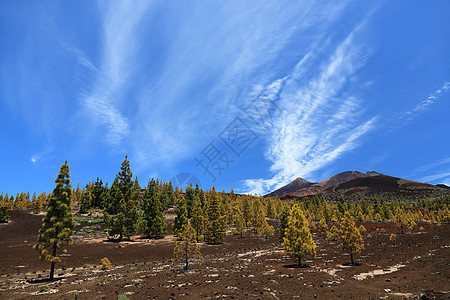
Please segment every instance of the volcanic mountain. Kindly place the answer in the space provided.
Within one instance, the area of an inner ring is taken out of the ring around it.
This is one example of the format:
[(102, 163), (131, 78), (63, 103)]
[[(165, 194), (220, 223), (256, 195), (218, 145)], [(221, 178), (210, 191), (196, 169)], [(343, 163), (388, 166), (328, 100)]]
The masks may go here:
[(449, 186), (445, 184), (436, 184), (435, 186), (445, 189), (446, 189), (450, 190), (450, 186)]
[(286, 185), (278, 189), (273, 192), (266, 195), (265, 197), (281, 197), (287, 194), (293, 193), (300, 190), (311, 186), (315, 184), (303, 179), (299, 177), (293, 181)]
[(301, 197), (313, 195), (317, 194), (321, 192), (330, 187), (336, 186), (340, 184), (351, 180), (373, 176), (380, 175), (380, 173), (375, 172), (371, 172), (363, 173), (356, 171), (348, 171), (346, 172), (340, 173), (319, 183), (312, 183), (301, 178), (296, 179), (290, 183), (278, 189), (271, 193), (264, 196), (265, 197), (282, 197), (286, 196), (295, 197)]
[(347, 199), (371, 199), (379, 196), (389, 199), (424, 199), (430, 197), (437, 197), (446, 195), (450, 195), (450, 191), (446, 188), (385, 175), (373, 171), (364, 173), (356, 171), (348, 171), (336, 175), (321, 182), (317, 183), (311, 183), (305, 180), (298, 178), (289, 184), (265, 196), (266, 197), (279, 197), (283, 199), (296, 198), (317, 195), (321, 195), (330, 200), (335, 200), (342, 196)]

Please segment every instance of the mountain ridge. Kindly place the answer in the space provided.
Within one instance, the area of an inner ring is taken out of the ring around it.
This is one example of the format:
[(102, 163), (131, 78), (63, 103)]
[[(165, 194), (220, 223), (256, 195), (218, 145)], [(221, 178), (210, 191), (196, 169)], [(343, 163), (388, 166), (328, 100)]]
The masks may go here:
[(301, 178), (299, 178), (269, 194), (263, 197), (278, 197), (282, 199), (289, 199), (307, 197), (317, 195), (321, 195), (330, 200), (333, 201), (341, 197), (354, 200), (363, 199), (370, 199), (380, 197), (394, 199), (422, 199), (431, 197), (450, 196), (450, 192), (449, 187), (442, 185), (434, 185), (423, 183), (386, 175), (373, 171), (369, 171), (364, 173), (357, 171), (345, 171), (317, 183), (312, 183)]

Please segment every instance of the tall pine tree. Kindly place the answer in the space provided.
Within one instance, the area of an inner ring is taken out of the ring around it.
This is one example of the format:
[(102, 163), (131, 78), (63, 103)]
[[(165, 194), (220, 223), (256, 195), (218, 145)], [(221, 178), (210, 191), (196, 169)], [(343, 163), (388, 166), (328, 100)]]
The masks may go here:
[(71, 244), (72, 240), (71, 236), (73, 232), (74, 224), (71, 209), (71, 198), (72, 188), (70, 184), (70, 179), (69, 166), (66, 161), (61, 167), (59, 174), (55, 181), (57, 183), (47, 207), (47, 213), (43, 221), (42, 227), (39, 231), (38, 240), (34, 248), (39, 251), (41, 260), (51, 261), (50, 281), (54, 279), (54, 275), (55, 263), (61, 260), (60, 256), (61, 252), (64, 253), (67, 251), (63, 248), (64, 242)]
[(225, 237), (227, 226), (226, 217), (223, 213), (222, 202), (214, 187), (207, 194), (207, 200), (208, 204), (207, 209), (207, 220), (205, 236), (205, 241), (209, 243), (216, 244), (221, 243)]
[(162, 199), (161, 194), (157, 185), (154, 179), (151, 179), (148, 184), (147, 188), (143, 195), (142, 204), (144, 227), (144, 231), (149, 237), (156, 238), (162, 238), (166, 230), (166, 225), (164, 217), (164, 209), (165, 207), (161, 200)]
[(137, 209), (137, 202), (139, 195), (140, 188), (136, 187), (137, 183), (132, 181), (132, 174), (127, 156), (125, 156), (125, 159), (122, 163), (121, 170), (117, 175), (110, 189), (110, 205), (108, 206), (108, 210), (105, 214), (105, 223), (109, 229), (109, 234), (113, 236), (119, 235), (119, 240), (122, 240), (124, 235), (128, 237), (136, 232), (139, 216)]

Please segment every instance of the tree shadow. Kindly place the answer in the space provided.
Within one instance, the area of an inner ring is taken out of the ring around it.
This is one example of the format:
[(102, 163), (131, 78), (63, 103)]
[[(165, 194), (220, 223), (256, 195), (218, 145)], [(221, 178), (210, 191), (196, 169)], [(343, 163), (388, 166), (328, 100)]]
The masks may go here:
[(359, 263), (355, 262), (356, 263), (343, 263), (342, 266), (350, 267), (355, 266), (359, 266), (363, 264)]
[(63, 277), (58, 277), (60, 278), (55, 278), (51, 280), (50, 278), (33, 279), (28, 280), (25, 282), (32, 284), (36, 284), (47, 283), (59, 281), (63, 279)]
[(142, 240), (159, 240), (164, 238), (166, 236), (158, 236), (142, 235), (144, 236), (140, 236), (135, 239)]
[(108, 237), (110, 238), (107, 238), (103, 241), (106, 242), (116, 243), (125, 242), (136, 242), (130, 238), (121, 238), (123, 239), (112, 237)]
[(281, 267), (286, 268), (290, 268), (294, 269), (303, 268), (308, 268), (312, 266), (308, 264), (290, 264), (288, 265), (284, 265)]

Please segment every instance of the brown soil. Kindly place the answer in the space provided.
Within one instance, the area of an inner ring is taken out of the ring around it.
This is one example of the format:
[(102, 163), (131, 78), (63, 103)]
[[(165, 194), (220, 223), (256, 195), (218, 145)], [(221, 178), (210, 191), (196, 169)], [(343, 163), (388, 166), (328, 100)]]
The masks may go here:
[[(295, 259), (282, 251), (278, 235), (266, 241), (248, 233), (244, 238), (229, 234), (222, 245), (202, 245), (203, 259), (192, 261), (190, 271), (182, 271), (182, 265), (171, 261), (174, 244), (172, 237), (152, 241), (136, 238), (134, 242), (113, 243), (103, 238), (92, 239), (76, 238), (62, 262), (57, 264), (58, 274), (65, 267), (64, 274), (56, 276), (59, 280), (52, 282), (44, 282), (49, 273), (49, 263), (39, 261), (37, 252), (32, 249), (42, 218), (23, 211), (12, 211), (12, 222), (0, 225), (0, 299), (74, 299), (74, 293), (78, 291), (78, 299), (116, 299), (124, 293), (129, 299), (145, 299), (149, 298), (170, 299), (232, 298), (237, 299), (351, 299), (401, 299), (424, 293), (433, 294), (439, 299), (448, 299), (450, 270), (450, 227), (447, 223), (442, 226), (419, 224), (424, 227), (423, 231), (416, 231), (400, 235), (392, 224), (363, 223), (367, 230), (365, 234), (365, 248), (357, 259), (360, 265), (348, 266), (349, 256), (342, 253), (339, 243), (325, 240), (318, 234), (313, 234), (317, 246), (317, 258), (307, 262), (308, 266), (297, 269)], [(99, 262), (102, 257), (108, 257), (113, 265), (113, 269), (105, 271), (100, 269)], [(392, 232), (398, 234), (394, 241), (388, 240)], [(49, 286), (45, 292), (43, 286)]]

